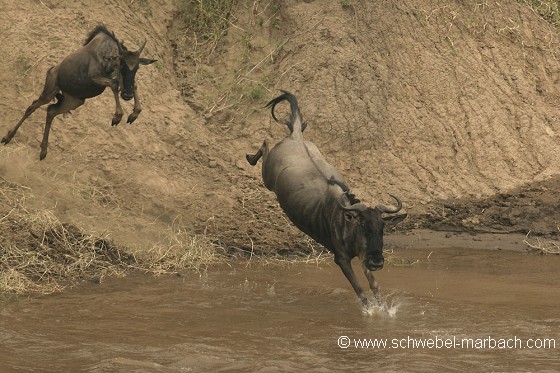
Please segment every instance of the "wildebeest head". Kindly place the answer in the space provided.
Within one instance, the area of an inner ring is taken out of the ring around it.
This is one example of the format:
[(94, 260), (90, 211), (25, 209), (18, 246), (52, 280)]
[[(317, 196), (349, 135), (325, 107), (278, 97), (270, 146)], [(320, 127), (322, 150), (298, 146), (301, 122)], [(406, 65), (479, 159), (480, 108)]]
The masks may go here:
[(121, 55), (121, 65), (120, 69), (122, 81), (121, 88), (121, 97), (125, 100), (130, 100), (134, 97), (135, 77), (137, 71), (140, 65), (147, 65), (155, 62), (158, 60), (144, 58), (140, 57), (147, 41), (144, 41), (137, 51), (130, 51), (121, 43), (119, 43), (119, 48)]
[[(384, 264), (383, 251), (383, 234), (386, 223), (396, 224), (401, 221), (407, 216), (407, 214), (387, 216), (383, 217), (383, 213), (394, 214), (398, 212), (402, 207), (401, 201), (396, 197), (392, 196), (397, 202), (397, 208), (391, 209), (383, 205), (379, 205), (374, 208), (369, 207), (362, 203), (357, 203), (350, 206), (344, 206), (340, 200), (337, 205), (344, 211), (344, 218), (349, 229), (345, 242), (357, 249), (358, 253), (367, 269), (372, 270), (378, 270), (382, 268)], [(345, 198), (343, 193), (341, 199)]]

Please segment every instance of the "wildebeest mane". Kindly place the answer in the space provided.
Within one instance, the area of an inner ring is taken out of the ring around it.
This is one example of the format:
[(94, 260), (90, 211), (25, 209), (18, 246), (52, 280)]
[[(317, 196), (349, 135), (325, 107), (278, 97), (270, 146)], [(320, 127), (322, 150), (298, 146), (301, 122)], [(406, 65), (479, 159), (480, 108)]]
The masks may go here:
[(89, 32), (86, 38), (83, 43), (84, 46), (88, 44), (96, 35), (100, 33), (104, 33), (113, 39), (117, 43), (123, 45), (117, 39), (114, 33), (107, 28), (107, 26), (101, 23), (102, 24), (99, 24), (93, 29)]

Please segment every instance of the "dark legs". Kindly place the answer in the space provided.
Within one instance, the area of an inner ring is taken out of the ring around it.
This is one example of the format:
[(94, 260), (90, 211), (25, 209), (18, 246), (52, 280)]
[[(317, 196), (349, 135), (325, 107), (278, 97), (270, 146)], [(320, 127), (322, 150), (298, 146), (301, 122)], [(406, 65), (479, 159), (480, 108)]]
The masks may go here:
[(269, 145), (267, 140), (264, 140), (264, 141), (261, 147), (254, 155), (248, 154), (246, 156), (247, 161), (253, 166), (256, 165), (259, 159), (264, 156), (265, 157), (265, 159), (268, 154), (269, 150)]
[[(335, 258), (335, 263), (339, 266), (346, 277), (352, 286), (357, 295), (365, 308), (368, 306), (368, 300), (363, 290), (359, 284), (356, 276), (352, 268), (351, 264), (351, 260), (348, 258)], [(363, 263), (362, 265), (371, 290), (379, 306), (381, 303), (378, 292), (379, 291), (379, 287), (372, 272), (373, 271), (368, 270)]]
[(369, 286), (378, 304), (381, 305), (381, 301), (379, 295), (379, 286), (374, 276), (372, 271), (367, 268), (363, 262), (362, 264), (364, 272), (369, 284)]
[(352, 286), (357, 295), (364, 306), (367, 307), (368, 303), (367, 298), (363, 291), (363, 290), (359, 284), (351, 265), (351, 260), (347, 258), (340, 259), (335, 257), (335, 263), (339, 266), (346, 277)]
[(120, 103), (118, 88), (118, 83), (116, 84), (111, 84), (110, 86), (113, 92), (115, 100), (116, 105), (116, 109), (112, 120), (112, 126), (116, 126), (121, 121), (123, 114), (123, 110)]
[(128, 116), (127, 123), (133, 123), (137, 118), (142, 110), (139, 95), (137, 91), (137, 89), (136, 84), (135, 84), (133, 92), (134, 98), (134, 105), (133, 112)]
[(119, 94), (119, 81), (114, 79), (110, 79), (105, 77), (99, 77), (91, 79), (96, 83), (101, 86), (105, 86), (110, 87), (114, 95), (115, 102), (116, 106), (115, 112), (112, 121), (112, 126), (115, 126), (120, 123), (121, 120), (124, 113), (120, 103)]
[(75, 109), (83, 104), (85, 100), (66, 95), (62, 95), (58, 96), (58, 102), (54, 104), (49, 105), (47, 110), (47, 114), (45, 127), (42, 141), (41, 143), (40, 160), (42, 160), (46, 157), (48, 144), (48, 139), (53, 119), (58, 115), (69, 112), (71, 110)]
[(119, 124), (121, 120), (123, 115), (123, 111), (118, 98), (118, 93), (119, 92), (115, 93), (116, 101), (116, 110), (111, 123), (113, 127)]
[(59, 89), (56, 83), (56, 69), (51, 68), (47, 73), (45, 84), (43, 91), (39, 97), (27, 108), (23, 116), (17, 124), (2, 138), (1, 143), (8, 144), (17, 132), (19, 128), (26, 119), (39, 107), (48, 103), (53, 100), (59, 91)]

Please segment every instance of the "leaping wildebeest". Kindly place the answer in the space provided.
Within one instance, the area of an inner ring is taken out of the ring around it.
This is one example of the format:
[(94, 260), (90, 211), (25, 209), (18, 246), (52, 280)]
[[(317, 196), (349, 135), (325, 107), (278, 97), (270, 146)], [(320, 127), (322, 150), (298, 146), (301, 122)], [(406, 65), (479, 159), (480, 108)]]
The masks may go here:
[(290, 119), (285, 121), (291, 133), (270, 150), (267, 139), (256, 154), (246, 156), (249, 163), (254, 166), (262, 156), (262, 176), (266, 187), (275, 193), (282, 209), (294, 225), (334, 254), (334, 259), (352, 286), (364, 306), (368, 305), (367, 297), (359, 284), (351, 265), (351, 260), (356, 256), (361, 259), (363, 269), (375, 298), (379, 303), (378, 286), (372, 272), (380, 269), (384, 266), (383, 249), (383, 232), (386, 223), (397, 223), (405, 218), (407, 214), (382, 216), (385, 214), (395, 214), (401, 210), (402, 204), (398, 198), (393, 196), (398, 205), (394, 208), (378, 205), (372, 208), (362, 203), (351, 193), (344, 179), (337, 169), (327, 162), (315, 144), (303, 138), (304, 123), (295, 95), (282, 90), (283, 94), (272, 100), (267, 104), (275, 121), (279, 122), (274, 112), (276, 105), (283, 101), (288, 101), (291, 111)]
[(106, 87), (110, 87), (114, 95), (116, 108), (112, 121), (113, 127), (121, 121), (123, 113), (119, 98), (119, 90), (123, 99), (128, 101), (134, 98), (134, 106), (133, 111), (129, 116), (127, 122), (132, 124), (141, 112), (141, 106), (135, 81), (135, 76), (140, 65), (146, 65), (157, 61), (140, 57), (147, 41), (144, 41), (137, 51), (129, 51), (104, 24), (98, 24), (87, 36), (82, 47), (69, 55), (58, 65), (52, 67), (48, 70), (43, 91), (39, 97), (26, 110), (19, 122), (0, 141), (5, 144), (9, 143), (25, 120), (39, 107), (48, 103), (56, 98), (56, 103), (49, 105), (47, 109), (46, 122), (41, 146), (40, 159), (45, 159), (47, 152), (49, 132), (53, 120), (57, 115), (69, 112), (84, 104), (85, 100), (100, 95)]

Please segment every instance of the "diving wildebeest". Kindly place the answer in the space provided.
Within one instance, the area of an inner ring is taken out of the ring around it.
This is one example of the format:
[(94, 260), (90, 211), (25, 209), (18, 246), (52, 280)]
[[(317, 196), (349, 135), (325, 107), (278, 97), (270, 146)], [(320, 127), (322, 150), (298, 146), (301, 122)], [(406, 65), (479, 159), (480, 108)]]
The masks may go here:
[(48, 103), (56, 98), (56, 103), (49, 105), (47, 109), (46, 122), (41, 146), (40, 159), (44, 159), (47, 153), (48, 139), (51, 125), (53, 120), (57, 115), (66, 113), (79, 107), (88, 99), (99, 95), (109, 86), (113, 92), (116, 104), (116, 110), (112, 120), (112, 126), (117, 125), (121, 120), (123, 112), (119, 99), (119, 89), (123, 99), (128, 101), (134, 98), (134, 107), (126, 122), (133, 123), (142, 111), (135, 81), (135, 75), (140, 65), (146, 65), (157, 61), (140, 57), (147, 41), (144, 41), (137, 51), (129, 51), (104, 24), (98, 24), (87, 36), (82, 47), (69, 55), (58, 65), (52, 67), (48, 70), (43, 91), (39, 97), (28, 107), (20, 121), (7, 134), (1, 141), (4, 145), (9, 143), (24, 121), (28, 117), (39, 107)]
[(398, 204), (392, 209), (381, 205), (371, 208), (362, 203), (351, 193), (341, 174), (324, 159), (317, 146), (303, 138), (304, 123), (295, 95), (283, 90), (283, 94), (272, 100), (265, 107), (271, 107), (272, 118), (279, 123), (274, 112), (276, 105), (283, 101), (288, 101), (291, 111), (290, 119), (284, 122), (290, 130), (290, 134), (270, 150), (267, 139), (255, 155), (246, 155), (249, 164), (254, 165), (263, 157), (262, 174), (265, 186), (276, 194), (280, 206), (294, 225), (334, 254), (334, 259), (352, 286), (364, 306), (368, 304), (366, 295), (360, 286), (351, 265), (352, 257), (360, 257), (363, 269), (373, 293), (379, 303), (378, 286), (372, 272), (383, 268), (383, 234), (385, 223), (397, 223), (405, 218), (407, 214), (383, 216), (382, 214), (396, 214), (402, 207), (402, 202), (396, 197), (392, 196)]

